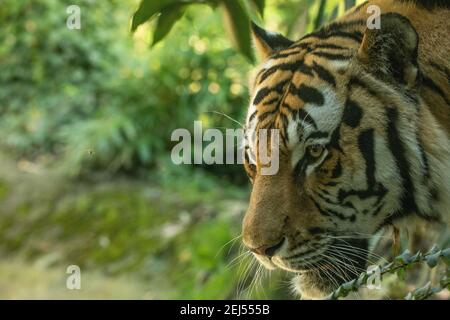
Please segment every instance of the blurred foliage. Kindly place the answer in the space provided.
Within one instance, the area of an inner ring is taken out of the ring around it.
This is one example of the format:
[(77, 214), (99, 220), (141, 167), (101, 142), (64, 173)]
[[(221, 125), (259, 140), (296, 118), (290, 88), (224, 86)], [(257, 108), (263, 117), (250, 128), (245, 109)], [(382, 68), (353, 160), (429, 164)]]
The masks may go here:
[[(211, 112), (216, 111), (241, 120), (247, 103), (246, 72), (250, 67), (243, 57), (237, 56), (222, 34), (220, 17), (208, 7), (188, 9), (174, 31), (177, 35), (149, 51), (144, 27), (132, 36), (127, 26), (137, 1), (55, 1), (51, 0), (17, 1), (2, 1), (0, 13), (0, 63), (3, 71), (0, 75), (0, 130), (2, 150), (0, 154), (0, 253), (3, 258), (19, 255), (27, 260), (45, 261), (49, 267), (74, 263), (86, 270), (95, 270), (114, 276), (124, 273), (132, 274), (152, 286), (166, 285), (168, 290), (154, 293), (161, 298), (231, 298), (238, 282), (235, 268), (226, 268), (227, 264), (234, 258), (235, 250), (224, 250), (217, 256), (217, 251), (239, 233), (241, 215), (227, 215), (234, 203), (247, 196), (247, 192), (226, 182), (234, 177), (246, 182), (245, 172), (238, 166), (213, 166), (206, 169), (223, 179), (213, 178), (203, 170), (193, 170), (187, 166), (175, 166), (170, 162), (171, 132), (178, 127), (193, 129), (193, 121), (200, 119), (208, 127), (233, 127), (236, 123)], [(81, 7), (81, 30), (69, 30), (66, 26), (66, 8), (73, 3)], [(12, 156), (16, 164), (4, 164)], [(219, 204), (227, 198), (232, 198), (234, 202)], [(122, 182), (123, 173), (129, 174)]]
[[(294, 36), (293, 26), (304, 33), (314, 28), (314, 24), (325, 22), (346, 8), (342, 1), (330, 0), (319, 3), (309, 0), (296, 2), (280, 1), (227, 1), (225, 5), (220, 1), (139, 1), (107, 1), (101, 3), (89, 0), (68, 1), (35, 0), (21, 1), (6, 0), (2, 2), (0, 17), (0, 62), (3, 70), (0, 76), (0, 110), (3, 116), (0, 121), (1, 144), (8, 147), (19, 156), (61, 166), (63, 172), (70, 175), (88, 175), (94, 172), (114, 173), (119, 172), (138, 173), (166, 162), (173, 143), (168, 139), (175, 128), (192, 128), (193, 120), (200, 120), (209, 127), (225, 128), (236, 127), (235, 123), (215, 112), (222, 113), (239, 121), (243, 118), (247, 102), (247, 73), (251, 67), (244, 57), (236, 55), (222, 29), (222, 21), (231, 20), (224, 26), (247, 56), (250, 38), (248, 31), (243, 32), (244, 25), (265, 11), (270, 12), (269, 26)], [(235, 166), (209, 166), (208, 170), (221, 177), (225, 175), (241, 183), (247, 181), (241, 169)], [(81, 7), (81, 30), (71, 30), (66, 27), (67, 7), (74, 4)], [(131, 26), (135, 32), (132, 38), (127, 27), (135, 10)], [(172, 23), (166, 22), (163, 10), (169, 10)], [(148, 30), (153, 30), (153, 41), (147, 40)], [(149, 50), (147, 45), (156, 43), (164, 37), (163, 41)], [(242, 9), (238, 16), (233, 10), (234, 5)], [(141, 25), (150, 19), (150, 24)], [(164, 38), (171, 29), (170, 36)]]
[(213, 8), (220, 6), (223, 12), (223, 20), (229, 36), (235, 47), (251, 61), (253, 61), (253, 57), (250, 38), (250, 23), (249, 15), (262, 14), (264, 9), (265, 1), (255, 0), (211, 0), (207, 1), (203, 0), (192, 1), (178, 0), (164, 0), (156, 2), (151, 0), (142, 0), (140, 5), (133, 17), (132, 26), (134, 32), (138, 26), (147, 21), (157, 17), (153, 40), (153, 45), (166, 36), (173, 26), (182, 16), (186, 6), (193, 4), (209, 5)]
[[(249, 61), (254, 62), (254, 58), (251, 47), (250, 24), (250, 20), (260, 24), (264, 15), (264, 11), (269, 1), (261, 0), (164, 0), (156, 2), (152, 0), (141, 0), (139, 7), (133, 16), (132, 27), (133, 32), (142, 24), (148, 21), (156, 20), (156, 25), (154, 29), (152, 46), (162, 40), (170, 31), (175, 24), (183, 15), (186, 8), (191, 5), (207, 5), (214, 9), (221, 8), (223, 19), (223, 25), (231, 42), (237, 50), (245, 56)], [(294, 2), (284, 1), (276, 1), (276, 5), (289, 9), (283, 15), (285, 25), (288, 26), (290, 21), (295, 28), (304, 31), (311, 31), (318, 28), (324, 23), (335, 18), (340, 13), (345, 9), (350, 8), (355, 5), (356, 1), (352, 0), (341, 1), (337, 0), (303, 0)]]
[[(249, 191), (244, 170), (238, 165), (216, 165), (176, 166), (170, 161), (171, 133), (176, 128), (193, 129), (193, 122), (200, 119), (207, 128), (235, 128), (243, 118), (248, 100), (247, 81), (252, 59), (248, 26), (250, 19), (295, 39), (344, 12), (354, 1), (217, 0), (213, 1), (65, 0), (2, 0), (0, 14), (0, 136), (0, 255), (4, 261), (14, 257), (24, 258), (23, 269), (33, 260), (49, 268), (78, 264), (88, 272), (93, 271), (113, 277), (133, 275), (137, 283), (150, 286), (155, 298), (217, 299), (232, 298), (292, 298), (283, 273), (271, 273), (271, 282), (256, 271), (251, 256), (238, 252), (241, 221)], [(66, 27), (67, 9), (72, 4), (81, 8), (81, 30), (71, 30)]]
[[(3, 72), (0, 76), (1, 122), (2, 143), (11, 147), (21, 155), (33, 158), (44, 155), (54, 156), (63, 163), (64, 172), (78, 175), (96, 170), (112, 172), (123, 170), (128, 172), (154, 166), (160, 158), (168, 157), (171, 145), (170, 134), (177, 127), (192, 129), (193, 121), (199, 118), (212, 127), (232, 127), (233, 123), (208, 111), (220, 111), (234, 118), (241, 118), (246, 106), (246, 72), (248, 65), (230, 49), (222, 38), (216, 14), (206, 7), (186, 12), (183, 23), (178, 26), (178, 36), (169, 40), (151, 52), (141, 46), (145, 39), (137, 35), (132, 39), (125, 25), (132, 13), (126, 10), (131, 5), (120, 1), (98, 2), (86, 0), (74, 2), (81, 6), (82, 30), (70, 30), (65, 27), (67, 1), (56, 1), (45, 0), (18, 2), (10, 0), (2, 3), (0, 38), (2, 42), (0, 57)], [(187, 27), (199, 15), (206, 17), (194, 28)]]
[[(163, 186), (145, 180), (127, 179), (116, 179), (112, 182), (105, 181), (96, 183), (68, 181), (52, 172), (25, 175), (14, 168), (14, 164), (2, 162), (0, 168), (0, 176), (8, 176), (0, 185), (0, 190), (5, 190), (0, 206), (0, 255), (3, 259), (19, 255), (28, 265), (32, 260), (50, 269), (71, 264), (79, 265), (83, 273), (100, 272), (109, 277), (118, 277), (125, 274), (133, 275), (135, 281), (148, 288), (152, 297), (170, 299), (218, 299), (233, 298), (250, 284), (243, 269), (247, 269), (250, 259), (238, 259), (240, 221), (246, 204), (246, 195), (231, 185), (224, 182), (219, 183), (201, 171), (194, 172), (188, 179), (181, 175), (174, 177), (172, 172), (162, 173), (167, 181)], [(288, 297), (288, 289), (282, 295), (279, 288), (265, 288), (268, 298)], [(251, 295), (243, 295), (249, 298), (262, 298), (261, 293), (253, 291)], [(15, 192), (9, 192), (3, 186), (14, 184)], [(88, 288), (84, 288), (87, 295), (91, 294)]]

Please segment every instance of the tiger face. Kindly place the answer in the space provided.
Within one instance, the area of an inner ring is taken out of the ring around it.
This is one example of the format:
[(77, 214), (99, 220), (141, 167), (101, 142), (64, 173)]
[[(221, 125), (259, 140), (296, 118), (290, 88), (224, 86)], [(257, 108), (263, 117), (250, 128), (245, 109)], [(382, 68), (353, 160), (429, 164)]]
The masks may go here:
[[(296, 274), (295, 283), (302, 296), (308, 298), (319, 298), (329, 293), (340, 284), (353, 278), (365, 270), (368, 257), (368, 239), (381, 228), (404, 216), (412, 214), (432, 220), (442, 208), (438, 191), (448, 185), (448, 179), (429, 168), (433, 165), (439, 167), (439, 160), (432, 155), (438, 151), (432, 141), (442, 141), (443, 149), (448, 148), (448, 139), (445, 134), (425, 128), (424, 124), (438, 126), (430, 113), (424, 106), (420, 96), (420, 71), (418, 63), (418, 34), (408, 19), (398, 14), (388, 13), (381, 16), (381, 29), (367, 30), (364, 19), (350, 18), (345, 22), (336, 22), (295, 42), (253, 25), (253, 35), (256, 47), (263, 61), (256, 71), (251, 90), (251, 99), (246, 122), (245, 167), (253, 186), (249, 206), (243, 221), (243, 242), (267, 269), (281, 268)], [(279, 170), (273, 175), (262, 175), (258, 151), (258, 134), (261, 129), (276, 129), (279, 133)], [(423, 130), (428, 130), (426, 139), (422, 139)]]

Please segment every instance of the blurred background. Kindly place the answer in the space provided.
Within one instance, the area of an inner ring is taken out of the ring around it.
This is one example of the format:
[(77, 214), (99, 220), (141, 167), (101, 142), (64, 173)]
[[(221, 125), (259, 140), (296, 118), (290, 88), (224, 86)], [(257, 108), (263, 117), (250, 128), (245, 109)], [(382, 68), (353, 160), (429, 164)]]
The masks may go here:
[[(50, 0), (2, 0), (0, 14), (0, 299), (25, 298), (160, 299), (293, 298), (287, 277), (282, 271), (264, 275), (241, 248), (239, 234), (250, 186), (243, 168), (238, 165), (174, 165), (170, 158), (172, 131), (177, 128), (193, 129), (194, 120), (201, 120), (208, 128), (237, 128), (243, 120), (248, 100), (247, 87), (248, 74), (253, 66), (249, 57), (236, 51), (224, 29), (222, 11), (206, 5), (189, 6), (164, 39), (151, 47), (156, 21), (140, 25), (133, 34), (130, 30), (131, 18), (139, 6), (138, 0), (105, 1), (85, 0), (58, 1)], [(295, 39), (340, 14), (359, 1), (266, 0), (263, 25)], [(81, 8), (81, 30), (71, 30), (66, 27), (67, 7), (75, 4)], [(66, 269), (71, 264), (81, 268), (81, 290), (68, 290)], [(410, 287), (393, 279), (386, 292), (377, 294), (402, 298)]]

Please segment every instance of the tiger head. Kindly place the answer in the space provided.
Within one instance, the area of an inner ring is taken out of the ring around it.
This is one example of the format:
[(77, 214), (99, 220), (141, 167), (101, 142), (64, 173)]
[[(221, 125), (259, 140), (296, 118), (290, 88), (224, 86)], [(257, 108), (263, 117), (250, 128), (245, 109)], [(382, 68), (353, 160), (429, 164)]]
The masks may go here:
[[(432, 217), (437, 205), (433, 200), (436, 195), (431, 181), (435, 178), (429, 168), (432, 159), (427, 159), (427, 152), (433, 148), (433, 139), (440, 139), (431, 133), (425, 142), (419, 137), (420, 121), (431, 117), (428, 113), (419, 111), (420, 71), (418, 65), (418, 34), (408, 19), (399, 14), (389, 13), (381, 15), (381, 29), (368, 29), (364, 19), (335, 22), (294, 42), (279, 34), (268, 32), (253, 24), (252, 31), (256, 49), (262, 62), (255, 72), (250, 88), (251, 99), (246, 122), (245, 168), (252, 182), (250, 202), (243, 223), (243, 243), (267, 269), (279, 268), (295, 273), (295, 285), (303, 297), (318, 298), (330, 293), (338, 285), (353, 278), (366, 268), (368, 256), (368, 239), (384, 226), (403, 216), (414, 214), (427, 218)], [(258, 133), (263, 129), (276, 129), (279, 133), (278, 171), (274, 174), (263, 174), (258, 148)]]

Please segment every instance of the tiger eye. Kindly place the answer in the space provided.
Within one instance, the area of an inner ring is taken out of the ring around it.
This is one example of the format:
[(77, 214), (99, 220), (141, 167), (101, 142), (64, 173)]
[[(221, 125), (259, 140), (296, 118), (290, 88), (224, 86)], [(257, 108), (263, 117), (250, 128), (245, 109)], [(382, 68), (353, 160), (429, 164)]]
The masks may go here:
[(315, 158), (319, 158), (322, 154), (324, 150), (324, 147), (321, 145), (315, 144), (317, 145), (314, 145), (308, 146), (308, 153), (311, 157)]

